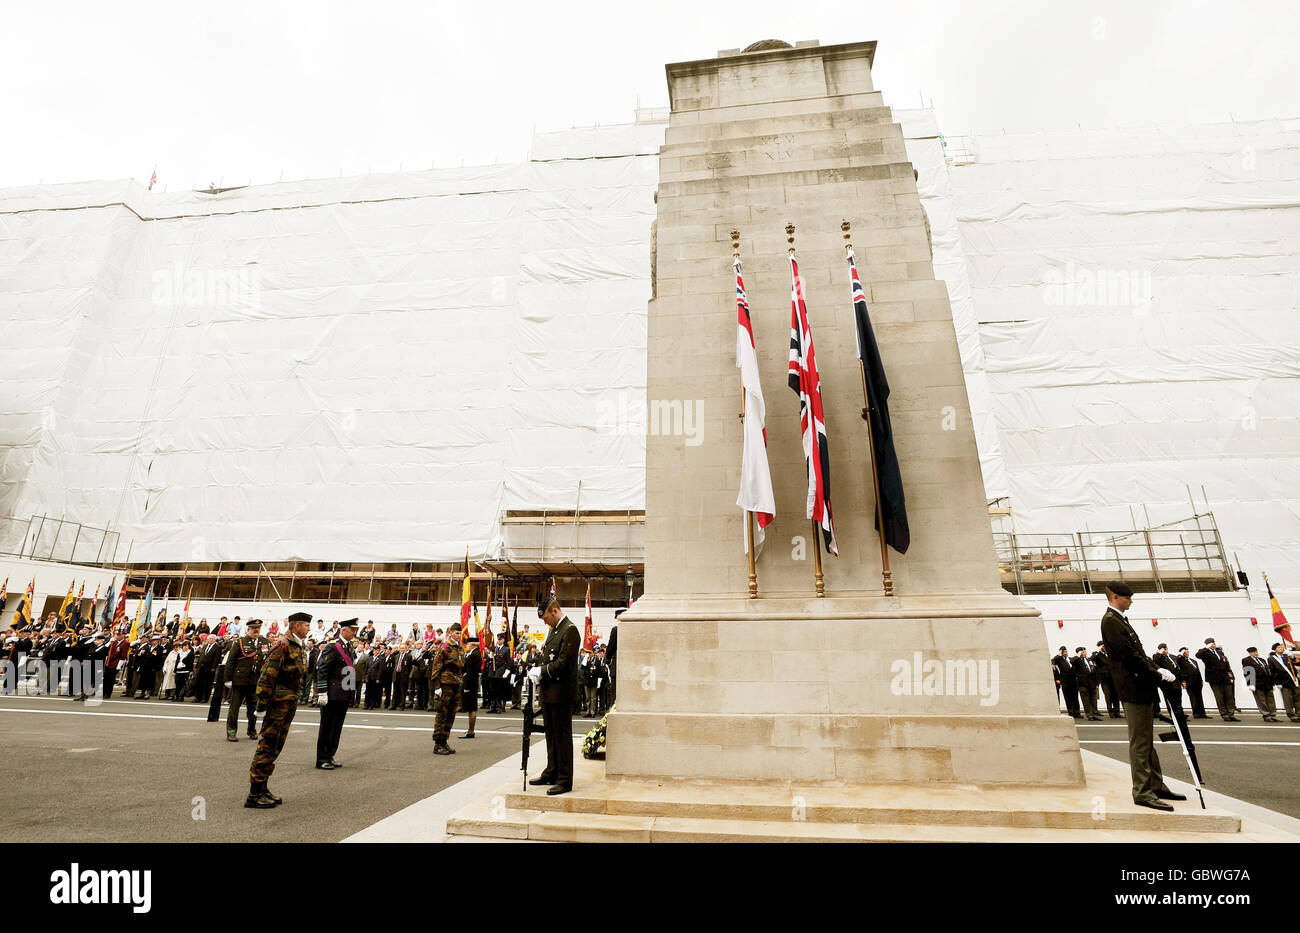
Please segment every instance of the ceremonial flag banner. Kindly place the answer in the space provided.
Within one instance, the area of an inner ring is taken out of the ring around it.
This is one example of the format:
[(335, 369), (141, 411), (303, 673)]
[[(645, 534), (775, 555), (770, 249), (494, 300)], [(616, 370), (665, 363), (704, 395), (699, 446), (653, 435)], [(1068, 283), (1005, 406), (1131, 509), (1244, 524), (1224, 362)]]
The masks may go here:
[(7, 600), (7, 589), (8, 577), (6, 577), (3, 584), (0, 587), (0, 611), (4, 610)]
[(509, 629), (509, 646), (512, 657), (514, 653), (516, 641), (518, 636), (517, 632), (518, 626), (518, 607), (516, 598), (512, 620)]
[[(124, 588), (119, 595), (116, 606), (113, 611), (111, 619), (111, 627), (115, 632), (119, 625), (125, 623), (126, 617), (126, 604), (125, 581), (124, 582)], [(108, 603), (112, 603), (112, 585), (110, 585), (110, 591)]]
[(143, 602), (142, 600), (137, 606), (137, 611), (131, 625), (129, 636), (130, 642), (135, 642), (139, 637), (139, 625)]
[(31, 612), (34, 595), (34, 577), (26, 590), (15, 612), (11, 625), (12, 630), (20, 631), (31, 624)]
[(1286, 643), (1295, 644), (1288, 622), (1278, 602), (1271, 589), (1271, 584), (1266, 580), (1266, 588), (1269, 596), (1274, 630)]
[(73, 607), (75, 601), (74, 596), (75, 578), (70, 584), (69, 589), (61, 606), (58, 612), (57, 619), (58, 624), (56, 628), (61, 629), (71, 624)]
[(471, 609), (471, 592), (470, 571), (469, 558), (467, 549), (466, 558), (466, 572), (463, 585), (462, 600), (460, 615), (460, 620), (463, 630), (469, 620)]
[(743, 510), (754, 513), (756, 525), (754, 547), (755, 556), (761, 552), (766, 527), (772, 522), (775, 512), (775, 502), (767, 454), (767, 443), (765, 427), (765, 409), (751, 319), (744, 286), (740, 258), (736, 257), (733, 262), (735, 275), (738, 327), (736, 349), (744, 396), (743, 440), (740, 487), (737, 504)]
[(151, 584), (144, 600), (143, 614), (144, 613), (142, 628), (146, 631), (148, 631), (151, 623), (152, 615), (153, 585)]
[(791, 297), (792, 309), (788, 385), (799, 397), (802, 440), (807, 466), (808, 481), (807, 516), (820, 527), (826, 549), (838, 557), (831, 504), (829, 455), (820, 384), (811, 330), (797, 263), (792, 251), (789, 258), (792, 277)]
[(863, 365), (868, 407), (870, 412), (871, 434), (879, 486), (880, 503), (886, 542), (900, 553), (905, 553), (911, 543), (901, 473), (894, 444), (888, 406), (889, 387), (879, 349), (870, 320), (865, 293), (857, 272), (852, 250), (848, 253), (857, 341), (858, 355)]
[(188, 630), (190, 626), (190, 608), (191, 600), (187, 597), (184, 608), (184, 616), (182, 621), (181, 630), (183, 632)]
[(586, 597), (586, 614), (585, 618), (583, 647), (590, 651), (594, 646), (594, 639), (591, 603), (590, 585), (588, 583)]

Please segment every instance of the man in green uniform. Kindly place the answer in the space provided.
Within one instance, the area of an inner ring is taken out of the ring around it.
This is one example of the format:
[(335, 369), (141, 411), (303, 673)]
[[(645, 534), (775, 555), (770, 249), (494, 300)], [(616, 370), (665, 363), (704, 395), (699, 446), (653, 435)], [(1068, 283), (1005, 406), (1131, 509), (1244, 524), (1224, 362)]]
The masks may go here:
[(464, 652), (461, 643), (461, 625), (456, 621), (448, 630), (446, 640), (437, 650), (432, 665), (431, 681), (434, 688), (434, 700), (436, 712), (434, 736), (434, 755), (448, 755), (456, 753), (447, 743), (458, 707), (462, 686), (464, 663)]
[(226, 683), (231, 688), (226, 726), (227, 739), (236, 743), (240, 705), (247, 706), (247, 733), (249, 738), (256, 739), (257, 733), (254, 695), (258, 682), (258, 678), (265, 654), (268, 648), (266, 640), (261, 637), (261, 620), (249, 619), (246, 634), (233, 640), (226, 659), (225, 668)]
[(270, 793), (267, 785), (295, 714), (302, 680), (306, 675), (307, 650), (304, 641), (312, 615), (300, 612), (289, 615), (289, 636), (271, 649), (256, 688), (258, 710), (265, 710), (262, 732), (250, 769), (250, 791), (245, 803), (246, 808), (268, 809), (282, 803), (282, 799)]

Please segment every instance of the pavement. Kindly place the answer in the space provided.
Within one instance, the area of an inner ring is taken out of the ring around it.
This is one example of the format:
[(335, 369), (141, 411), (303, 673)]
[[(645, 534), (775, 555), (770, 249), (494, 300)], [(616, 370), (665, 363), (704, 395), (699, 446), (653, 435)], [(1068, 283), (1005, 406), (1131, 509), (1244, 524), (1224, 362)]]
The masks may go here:
[[(468, 721), (459, 713), (451, 738), (454, 756), (432, 756), (432, 712), (348, 710), (337, 759), (344, 767), (331, 772), (314, 769), (318, 710), (300, 705), (269, 787), (286, 802), (272, 811), (243, 808), (255, 742), (244, 737), (246, 722), (241, 721), (238, 744), (226, 741), (224, 721), (206, 722), (207, 704), (115, 699), (89, 707), (65, 697), (0, 696), (0, 786), (7, 788), (0, 809), (0, 842), (95, 842), (172, 841), (183, 842), (340, 841), (464, 781), (522, 752), (522, 713), (479, 714), (475, 740), (462, 739)], [(585, 733), (596, 721), (575, 718), (575, 734)], [(546, 755), (540, 731), (531, 755)]]
[[(1269, 810), (1300, 819), (1300, 723), (1292, 723), (1283, 718), (1279, 724), (1264, 724), (1257, 712), (1240, 711), (1240, 722), (1226, 723), (1219, 720), (1190, 720), (1188, 725), (1206, 787), (1218, 792)], [(1113, 721), (1108, 719), (1101, 722), (1079, 722), (1077, 726), (1081, 748), (1128, 763), (1127, 727), (1123, 720)], [(1159, 744), (1158, 753), (1163, 771), (1168, 776), (1190, 782), (1192, 777), (1178, 742)], [(1158, 722), (1156, 732), (1172, 730), (1171, 726)]]
[[(452, 735), (456, 756), (432, 756), (433, 713), (350, 709), (337, 758), (345, 766), (330, 772), (314, 769), (318, 711), (301, 705), (270, 785), (286, 802), (270, 812), (243, 808), (254, 743), (246, 738), (242, 721), (239, 743), (226, 742), (224, 721), (206, 722), (206, 705), (155, 700), (112, 699), (90, 707), (63, 697), (4, 696), (0, 698), (0, 784), (8, 789), (0, 806), (0, 841), (89, 842), (175, 841), (184, 842), (439, 840), (444, 835), (441, 820), (468, 801), (483, 798), (518, 772), (523, 713), (479, 714), (476, 739), (463, 740), (467, 716), (459, 714)], [(1242, 713), (1242, 722), (1192, 721), (1191, 731), (1210, 791), (1277, 813), (1300, 819), (1300, 782), (1296, 781), (1300, 723), (1265, 724)], [(1118, 761), (1127, 762), (1126, 726), (1122, 721), (1077, 724), (1082, 749)], [(1178, 744), (1161, 744), (1161, 761), (1170, 780), (1191, 780)], [(592, 719), (575, 719), (576, 740), (596, 722)], [(531, 755), (545, 756), (539, 731)]]

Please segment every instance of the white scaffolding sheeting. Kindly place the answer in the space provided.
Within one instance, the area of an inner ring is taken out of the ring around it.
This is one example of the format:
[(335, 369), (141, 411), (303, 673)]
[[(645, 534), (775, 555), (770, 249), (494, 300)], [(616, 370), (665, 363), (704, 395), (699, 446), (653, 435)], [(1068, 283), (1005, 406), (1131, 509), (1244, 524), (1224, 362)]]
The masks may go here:
[(7, 364), (0, 372), (0, 514), (92, 518), (121, 530), (134, 561), (229, 560), (439, 561), (492, 552), (499, 546), (498, 516), (504, 508), (572, 508), (580, 479), (583, 508), (642, 508), (645, 438), (601, 422), (624, 395), (644, 396), (650, 229), (662, 123), (541, 134), (530, 163), (260, 186), (215, 193), (152, 194), (130, 181), (0, 190), (0, 320), (6, 321)]
[[(970, 283), (1015, 530), (1028, 533), (1082, 529), (1113, 529), (1145, 524), (1143, 505), (1156, 524), (1190, 515), (1189, 486), (1201, 511), (1203, 485), (1230, 555), (1236, 552), (1258, 586), (1262, 569), (1283, 588), (1300, 595), (1300, 205), (1300, 119), (1162, 129), (1121, 129), (974, 138), (974, 164), (953, 165), (947, 172)], [(986, 474), (990, 497), (1002, 494)]]

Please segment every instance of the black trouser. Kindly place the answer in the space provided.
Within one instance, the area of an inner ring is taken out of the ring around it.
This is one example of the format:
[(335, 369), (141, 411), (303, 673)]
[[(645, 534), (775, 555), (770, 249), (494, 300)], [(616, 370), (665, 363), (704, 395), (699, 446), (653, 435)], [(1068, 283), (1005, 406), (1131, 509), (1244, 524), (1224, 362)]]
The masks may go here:
[(1231, 681), (1227, 683), (1211, 683), (1211, 689), (1221, 718), (1226, 719), (1235, 715), (1236, 709), (1234, 699), (1234, 685)]
[(346, 714), (349, 703), (344, 700), (328, 700), (320, 709), (320, 723), (316, 752), (318, 764), (331, 760), (337, 751)]
[(392, 689), (390, 691), (388, 704), (389, 708), (398, 709), (403, 706), (408, 682), (408, 675), (404, 671), (394, 678)]
[(424, 676), (419, 676), (413, 679), (412, 689), (414, 700), (413, 704), (415, 709), (420, 710), (425, 710), (428, 705), (428, 699), (429, 695), (428, 686), (428, 678)]
[(1096, 700), (1097, 690), (1096, 684), (1088, 682), (1079, 688), (1079, 694), (1082, 702), (1084, 714), (1090, 718), (1096, 717), (1098, 713)]
[(1120, 711), (1120, 702), (1115, 688), (1113, 682), (1109, 676), (1101, 676), (1099, 680), (1108, 714), (1112, 717), (1118, 718)]
[(103, 699), (111, 699), (117, 676), (117, 668), (105, 668), (103, 676)]
[(1203, 682), (1188, 682), (1187, 689), (1193, 716), (1197, 718), (1207, 718), (1207, 714), (1205, 708), (1203, 698)]
[(1079, 716), (1079, 694), (1075, 680), (1062, 680), (1060, 688), (1064, 698), (1068, 714), (1075, 717)]
[(180, 702), (186, 694), (187, 685), (190, 677), (189, 673), (175, 673), (175, 687), (173, 695), (173, 699)]
[(547, 753), (547, 763), (544, 774), (553, 779), (555, 784), (567, 787), (572, 787), (573, 767), (573, 742), (572, 719), (573, 704), (568, 702), (544, 703), (545, 734)]
[(370, 709), (379, 708), (382, 691), (382, 685), (380, 681), (370, 681), (366, 684), (365, 697), (365, 708)]
[(256, 685), (251, 684), (245, 685), (234, 684), (231, 689), (227, 719), (227, 733), (233, 735), (237, 731), (240, 705), (244, 705), (247, 709), (248, 731), (250, 736), (256, 735)]

